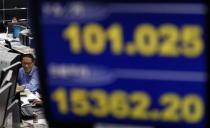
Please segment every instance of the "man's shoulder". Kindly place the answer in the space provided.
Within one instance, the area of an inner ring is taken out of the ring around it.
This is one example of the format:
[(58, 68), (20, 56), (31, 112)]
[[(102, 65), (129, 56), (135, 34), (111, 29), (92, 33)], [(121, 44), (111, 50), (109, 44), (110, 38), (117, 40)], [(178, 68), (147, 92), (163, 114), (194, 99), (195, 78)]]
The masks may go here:
[(19, 70), (18, 77), (21, 77), (19, 78), (24, 77), (24, 73), (25, 75), (24, 70), (22, 66)]
[(38, 67), (34, 65), (32, 69), (35, 71), (38, 71)]
[(32, 68), (32, 73), (38, 73), (38, 67), (34, 65)]
[(24, 72), (24, 70), (22, 66), (19, 70), (19, 72), (22, 72), (20, 73)]

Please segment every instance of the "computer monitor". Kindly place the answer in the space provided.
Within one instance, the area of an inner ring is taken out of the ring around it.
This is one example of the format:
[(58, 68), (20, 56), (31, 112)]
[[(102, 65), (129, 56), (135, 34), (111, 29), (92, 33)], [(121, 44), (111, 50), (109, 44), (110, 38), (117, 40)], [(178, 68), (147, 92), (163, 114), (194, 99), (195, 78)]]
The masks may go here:
[(11, 82), (12, 84), (10, 94), (10, 96), (8, 97), (13, 98), (15, 96), (16, 90), (17, 81), (18, 77), (18, 73), (19, 69), (21, 66), (21, 62), (17, 62), (13, 64), (3, 69), (2, 69), (1, 73), (0, 82), (1, 87), (7, 82)]
[(0, 89), (0, 128), (3, 127), (6, 115), (8, 103), (9, 98), (10, 88), (12, 85), (12, 83), (10, 82), (8, 83), (7, 83), (1, 88)]
[(12, 48), (11, 42), (9, 40), (5, 40), (5, 44), (7, 45), (4, 46), (10, 49)]
[(0, 77), (1, 75), (1, 71), (2, 69), (11, 65), (19, 61), (20, 61), (20, 54), (8, 52), (6, 51), (0, 51)]
[(3, 46), (5, 45), (0, 45), (0, 51), (8, 52), (13, 51), (7, 47)]
[(16, 100), (14, 101), (10, 104), (8, 104), (7, 111), (5, 117), (4, 127), (7, 128), (19, 128), (20, 126), (21, 121), (20, 112), (19, 102), (20, 101)]

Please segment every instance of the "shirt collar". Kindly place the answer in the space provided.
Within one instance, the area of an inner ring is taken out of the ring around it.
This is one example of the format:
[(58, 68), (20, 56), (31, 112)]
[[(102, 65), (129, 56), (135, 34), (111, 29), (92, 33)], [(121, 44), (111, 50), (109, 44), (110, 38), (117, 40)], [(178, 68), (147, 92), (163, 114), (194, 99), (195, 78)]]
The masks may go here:
[(33, 73), (36, 67), (35, 68), (34, 64), (29, 74), (26, 75), (31, 76), (32, 76)]

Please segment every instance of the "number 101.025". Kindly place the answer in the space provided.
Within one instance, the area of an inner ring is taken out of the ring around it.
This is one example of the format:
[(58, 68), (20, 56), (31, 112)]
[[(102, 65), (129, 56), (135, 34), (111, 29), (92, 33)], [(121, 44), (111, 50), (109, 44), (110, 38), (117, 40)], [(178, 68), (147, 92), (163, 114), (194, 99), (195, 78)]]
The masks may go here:
[(188, 58), (192, 58), (199, 57), (203, 53), (204, 47), (204, 43), (202, 37), (203, 31), (201, 26), (195, 25), (183, 25), (182, 27), (178, 27), (173, 24), (163, 24), (156, 28), (154, 25), (146, 23), (142, 24), (136, 26), (133, 33), (128, 35), (132, 37), (132, 41), (125, 41), (124, 32), (123, 28), (120, 23), (115, 23), (111, 24), (108, 28), (105, 28), (101, 25), (97, 23), (88, 23), (82, 27), (77, 23), (72, 23), (63, 31), (63, 37), (69, 41), (69, 47), (70, 53), (75, 54), (80, 54), (83, 50), (91, 55), (98, 55), (102, 54), (108, 49), (112, 55), (120, 55), (124, 54), (129, 56), (140, 55), (146, 57), (151, 57), (157, 55), (163, 57), (176, 57), (183, 56)]

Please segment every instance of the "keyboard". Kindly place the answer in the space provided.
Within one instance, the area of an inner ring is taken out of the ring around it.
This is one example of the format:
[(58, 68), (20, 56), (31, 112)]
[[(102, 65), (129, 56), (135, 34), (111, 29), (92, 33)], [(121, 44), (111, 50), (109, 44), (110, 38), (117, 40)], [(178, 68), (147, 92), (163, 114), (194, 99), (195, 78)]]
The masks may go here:
[(23, 119), (30, 119), (34, 118), (34, 115), (32, 106), (30, 104), (26, 104), (26, 105), (21, 106), (21, 114)]

